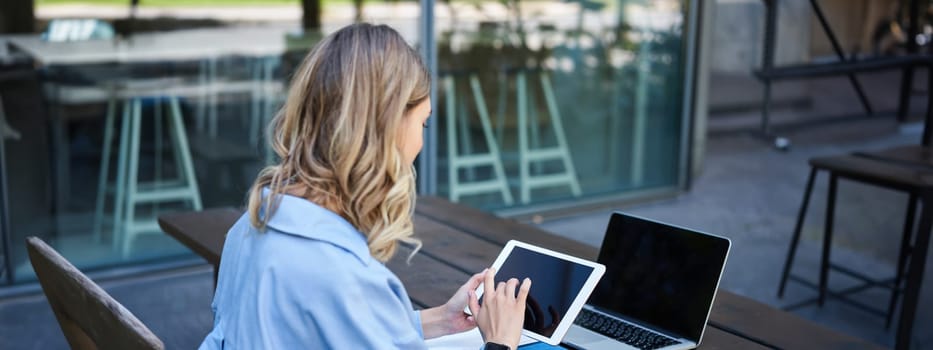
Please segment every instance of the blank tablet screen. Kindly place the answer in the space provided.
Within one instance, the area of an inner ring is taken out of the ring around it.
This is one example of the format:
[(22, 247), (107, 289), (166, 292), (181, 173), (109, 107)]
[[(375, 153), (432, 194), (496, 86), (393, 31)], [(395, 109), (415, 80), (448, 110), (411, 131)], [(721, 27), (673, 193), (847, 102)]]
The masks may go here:
[(592, 272), (594, 268), (515, 246), (497, 273), (495, 279), (497, 283), (506, 281), (511, 278), (516, 278), (521, 282), (526, 276), (532, 280), (532, 286), (526, 304), (524, 329), (549, 337), (551, 336), (570, 307)]

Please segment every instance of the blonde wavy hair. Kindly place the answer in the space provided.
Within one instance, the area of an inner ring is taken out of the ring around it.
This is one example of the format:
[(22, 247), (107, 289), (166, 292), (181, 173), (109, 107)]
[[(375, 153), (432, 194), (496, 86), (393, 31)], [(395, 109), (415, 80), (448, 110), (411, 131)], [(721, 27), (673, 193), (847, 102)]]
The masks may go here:
[[(366, 236), (371, 256), (383, 262), (389, 260), (397, 250), (400, 241), (414, 246), (416, 252), (421, 243), (413, 237), (412, 215), (415, 203), (415, 175), (413, 167), (405, 162), (399, 147), (399, 131), (405, 118), (413, 108), (429, 97), (430, 76), (418, 53), (394, 30), (387, 26), (361, 23), (345, 27), (326, 37), (311, 50), (294, 74), (285, 104), (270, 123), (268, 133), (271, 147), (281, 160), (279, 164), (266, 167), (259, 174), (249, 193), (248, 208), (252, 225), (262, 232), (275, 212), (283, 194), (297, 195), (339, 214)], [(263, 197), (263, 188), (268, 188), (269, 193)]]

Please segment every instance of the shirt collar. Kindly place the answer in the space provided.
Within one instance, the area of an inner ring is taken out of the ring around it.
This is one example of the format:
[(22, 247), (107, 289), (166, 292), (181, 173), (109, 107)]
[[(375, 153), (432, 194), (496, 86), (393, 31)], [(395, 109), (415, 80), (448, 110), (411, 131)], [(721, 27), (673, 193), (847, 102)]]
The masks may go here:
[[(273, 215), (267, 222), (267, 226), (283, 233), (327, 242), (344, 249), (356, 256), (359, 260), (366, 264), (372, 259), (365, 236), (341, 216), (306, 199), (286, 194), (281, 194), (277, 197), (281, 199)], [(269, 199), (270, 191), (266, 187), (263, 191), (263, 203), (261, 207), (260, 216), (264, 216), (265, 201)]]

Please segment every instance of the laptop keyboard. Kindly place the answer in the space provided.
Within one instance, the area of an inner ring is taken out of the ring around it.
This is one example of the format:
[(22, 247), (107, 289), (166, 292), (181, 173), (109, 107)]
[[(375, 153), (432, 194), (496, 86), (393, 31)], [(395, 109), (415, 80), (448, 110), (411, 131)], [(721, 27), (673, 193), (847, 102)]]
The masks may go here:
[(622, 321), (608, 316), (585, 309), (583, 309), (573, 323), (590, 330), (625, 343), (638, 348), (648, 350), (661, 348), (679, 343), (671, 338)]

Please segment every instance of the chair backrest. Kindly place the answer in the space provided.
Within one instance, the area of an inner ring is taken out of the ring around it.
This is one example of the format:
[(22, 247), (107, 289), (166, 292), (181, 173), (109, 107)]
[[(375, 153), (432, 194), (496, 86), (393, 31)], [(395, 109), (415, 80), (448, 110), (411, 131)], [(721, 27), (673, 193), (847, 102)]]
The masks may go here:
[(163, 343), (141, 322), (130, 312), (38, 237), (27, 237), (28, 253), (33, 267), (43, 290), (64, 334), (72, 349), (164, 349)]

